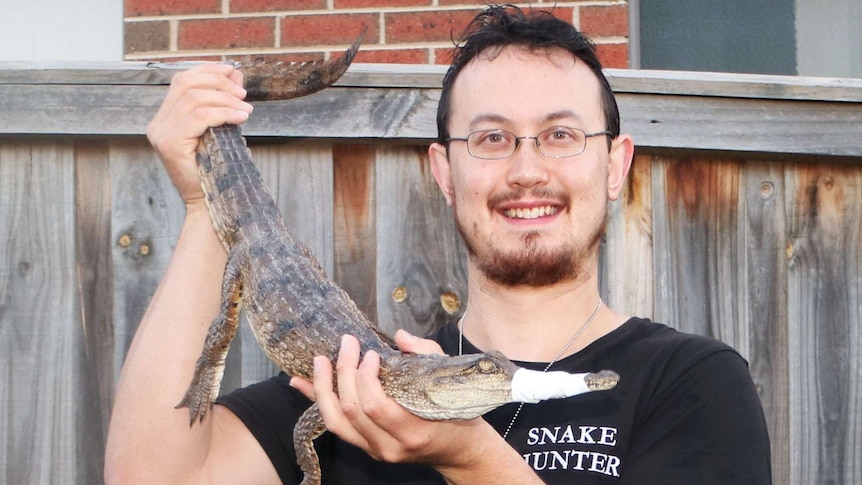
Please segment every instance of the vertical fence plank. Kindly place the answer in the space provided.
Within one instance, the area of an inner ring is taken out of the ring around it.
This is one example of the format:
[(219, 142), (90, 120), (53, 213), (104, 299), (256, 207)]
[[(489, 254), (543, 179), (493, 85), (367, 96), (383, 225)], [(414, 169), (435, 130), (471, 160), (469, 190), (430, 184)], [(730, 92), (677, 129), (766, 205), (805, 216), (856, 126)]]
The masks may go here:
[(752, 161), (746, 163), (744, 170), (744, 239), (746, 243), (743, 276), (748, 283), (745, 294), (747, 317), (751, 332), (751, 343), (748, 357), (752, 376), (757, 386), (766, 417), (772, 446), (773, 483), (790, 483), (790, 462), (794, 445), (790, 438), (788, 396), (788, 356), (786, 242), (784, 164)]
[(653, 258), (651, 198), (651, 156), (638, 156), (634, 162), (624, 191), (620, 200), (610, 203), (608, 226), (602, 250), (600, 275), (602, 275), (601, 288), (609, 305), (617, 311), (627, 314), (648, 317), (653, 316)]
[(377, 253), (377, 289), (378, 312), (381, 328), (391, 334), (398, 328), (404, 328), (418, 335), (426, 335), (453, 318), (461, 311), (466, 300), (466, 251), (455, 228), (451, 213), (433, 179), (427, 154), (424, 147), (379, 147), (376, 163), (378, 248)]
[(862, 178), (854, 167), (834, 166), (800, 165), (787, 172), (788, 233), (790, 237), (788, 278), (788, 303), (791, 441), (796, 447), (791, 471), (792, 483), (858, 483), (862, 480), (858, 463), (862, 460), (860, 448), (860, 372), (859, 289), (862, 284), (862, 257), (859, 227), (862, 223)]
[(114, 352), (111, 248), (110, 244), (111, 194), (109, 147), (107, 141), (75, 141), (74, 146), (75, 182), (76, 246), (76, 274), (80, 297), (83, 338), (79, 350), (81, 383), (80, 398), (83, 408), (78, 416), (78, 436), (87, 436), (87, 440), (78, 440), (77, 457), (79, 468), (75, 483), (99, 483), (102, 477), (103, 455), (112, 405), (112, 392), (114, 385)]
[(678, 159), (654, 164), (653, 179), (654, 243), (657, 292), (656, 301), (656, 315), (658, 319), (684, 331), (718, 338), (734, 346), (747, 356), (748, 338), (738, 299), (743, 290), (738, 271), (740, 265), (739, 212), (739, 163), (716, 160)]
[(373, 321), (377, 319), (376, 298), (376, 224), (375, 213), (376, 207), (374, 169), (375, 150), (371, 145), (334, 145), (333, 150), (334, 184), (334, 214), (333, 221), (335, 266), (333, 274), (334, 280), (347, 291), (367, 317)]
[(111, 190), (113, 202), (110, 245), (112, 249), (115, 349), (115, 378), (117, 377), (134, 334), (173, 252), (184, 215), (184, 206), (152, 148), (144, 140), (114, 140), (110, 145)]
[(78, 474), (77, 454), (79, 409), (91, 403), (82, 403), (79, 389), (82, 384), (78, 359), (81, 340), (77, 286), (75, 282), (75, 229), (73, 149), (69, 142), (32, 141), (0, 143), (0, 226), (5, 230), (0, 240), (0, 348), (4, 356), (0, 361), (0, 417), (0, 469), (3, 483), (60, 483)]

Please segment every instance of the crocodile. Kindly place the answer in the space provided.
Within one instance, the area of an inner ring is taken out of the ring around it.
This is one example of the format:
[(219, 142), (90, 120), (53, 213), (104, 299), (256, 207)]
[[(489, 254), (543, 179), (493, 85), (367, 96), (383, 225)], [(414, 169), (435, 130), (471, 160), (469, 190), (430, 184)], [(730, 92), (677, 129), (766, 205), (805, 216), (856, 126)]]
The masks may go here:
[[(514, 400), (512, 382), (516, 372), (540, 373), (519, 368), (500, 352), (455, 356), (409, 354), (398, 351), (391, 339), (363, 315), (348, 295), (328, 278), (310, 250), (290, 234), (280, 213), (260, 176), (239, 126), (228, 124), (207, 129), (201, 138), (196, 153), (198, 172), (214, 228), (227, 253), (219, 315), (211, 322), (190, 386), (177, 408), (189, 407), (190, 426), (204, 419), (218, 395), (229, 345), (238, 328), (241, 310), (246, 312), (255, 337), (267, 356), (287, 374), (313, 380), (313, 358), (320, 354), (336, 360), (341, 336), (348, 333), (358, 339), (363, 354), (371, 349), (380, 354), (380, 381), (386, 394), (416, 415), (429, 419), (471, 419)], [(255, 63), (237, 66), (244, 73), (248, 101), (297, 98), (331, 86), (347, 69), (361, 43), (361, 36), (340, 58), (295, 64)], [(312, 441), (326, 431), (317, 404), (312, 404), (301, 416), (294, 430), (294, 443), (304, 485), (320, 484), (321, 471)], [(596, 373), (571, 374), (577, 390), (550, 391), (519, 400), (534, 402), (549, 397), (562, 397), (591, 390), (605, 390), (615, 386), (619, 377), (609, 370)]]

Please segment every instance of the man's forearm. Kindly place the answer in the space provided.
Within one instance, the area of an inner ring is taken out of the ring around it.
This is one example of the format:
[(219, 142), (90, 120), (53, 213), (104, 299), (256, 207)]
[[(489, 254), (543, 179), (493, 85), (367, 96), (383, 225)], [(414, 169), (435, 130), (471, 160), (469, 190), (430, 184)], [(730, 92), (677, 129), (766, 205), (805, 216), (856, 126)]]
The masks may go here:
[(186, 390), (210, 322), (218, 311), (222, 276), (226, 255), (214, 233), (205, 207), (201, 206), (188, 211), (175, 252), (167, 269), (140, 324), (126, 358), (118, 385), (106, 452), (106, 477), (109, 481), (126, 482), (145, 476), (155, 478), (152, 473), (166, 473), (160, 479), (179, 478), (205, 460), (211, 431), (212, 418), (190, 428), (187, 411), (174, 409)]

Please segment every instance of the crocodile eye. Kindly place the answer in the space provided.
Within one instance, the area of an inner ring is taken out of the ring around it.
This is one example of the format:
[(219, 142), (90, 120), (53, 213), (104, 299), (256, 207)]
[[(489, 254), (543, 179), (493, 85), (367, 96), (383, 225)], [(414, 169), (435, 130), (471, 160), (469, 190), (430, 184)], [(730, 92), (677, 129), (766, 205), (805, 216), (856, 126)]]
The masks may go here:
[(489, 359), (485, 358), (478, 361), (477, 366), (478, 370), (483, 373), (491, 373), (496, 369), (496, 365)]

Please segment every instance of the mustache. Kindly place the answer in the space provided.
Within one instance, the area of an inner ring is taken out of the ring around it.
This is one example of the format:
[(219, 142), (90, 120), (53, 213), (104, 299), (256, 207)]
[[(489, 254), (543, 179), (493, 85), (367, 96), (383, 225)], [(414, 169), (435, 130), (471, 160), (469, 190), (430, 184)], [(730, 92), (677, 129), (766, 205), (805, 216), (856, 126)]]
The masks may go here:
[(494, 210), (497, 207), (503, 204), (529, 198), (554, 201), (566, 210), (570, 207), (571, 196), (564, 191), (547, 188), (535, 188), (527, 189), (519, 187), (517, 188), (512, 188), (503, 192), (492, 194), (488, 199), (487, 203), (490, 210)]

